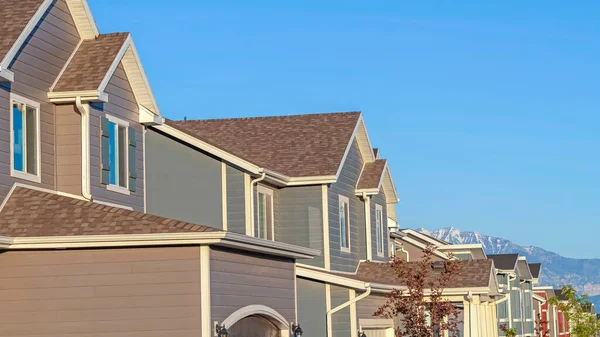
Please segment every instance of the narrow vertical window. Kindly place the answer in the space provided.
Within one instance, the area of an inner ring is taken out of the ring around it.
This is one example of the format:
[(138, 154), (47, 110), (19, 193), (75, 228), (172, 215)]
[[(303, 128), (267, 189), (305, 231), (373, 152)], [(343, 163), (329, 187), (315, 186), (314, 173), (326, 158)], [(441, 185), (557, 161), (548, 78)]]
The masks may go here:
[(39, 122), (40, 106), (38, 103), (11, 93), (10, 103), (11, 107), (11, 175), (16, 177), (33, 181), (40, 182), (40, 155)]
[(263, 239), (270, 240), (274, 240), (274, 228), (273, 195), (273, 191), (258, 185), (257, 192), (257, 215), (258, 221), (256, 231), (256, 236)]
[(349, 198), (339, 195), (339, 219), (340, 241), (340, 245), (341, 251), (350, 252), (350, 223), (349, 202)]
[(129, 195), (129, 191), (135, 191), (135, 167), (131, 167), (131, 162), (135, 163), (135, 158), (130, 158), (130, 156), (135, 156), (135, 132), (132, 128), (128, 127), (129, 123), (111, 116), (102, 117), (102, 132), (101, 136), (102, 140), (102, 183), (107, 185), (107, 189)]
[(384, 254), (384, 234), (383, 213), (382, 206), (378, 205), (376, 205), (375, 215), (376, 227), (376, 239), (377, 255), (379, 256), (383, 256)]

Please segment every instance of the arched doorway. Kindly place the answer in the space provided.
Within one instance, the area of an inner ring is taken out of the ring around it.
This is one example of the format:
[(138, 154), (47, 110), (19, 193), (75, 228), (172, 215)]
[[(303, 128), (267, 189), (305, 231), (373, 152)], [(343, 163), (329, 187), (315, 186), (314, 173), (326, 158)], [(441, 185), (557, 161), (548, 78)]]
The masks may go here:
[(229, 329), (230, 337), (289, 337), (289, 325), (284, 317), (273, 309), (262, 305), (251, 305), (238, 310), (225, 319), (222, 324)]

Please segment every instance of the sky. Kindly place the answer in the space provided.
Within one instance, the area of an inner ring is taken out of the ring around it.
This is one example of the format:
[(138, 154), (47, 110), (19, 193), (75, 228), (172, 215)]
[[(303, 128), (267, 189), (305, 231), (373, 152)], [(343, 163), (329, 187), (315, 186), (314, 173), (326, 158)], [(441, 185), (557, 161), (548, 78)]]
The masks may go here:
[(164, 117), (196, 119), (280, 115), (341, 111), (363, 111), (371, 141), (388, 160), (401, 201), (397, 207), (401, 227), (434, 229), (449, 226), (506, 238), (525, 245), (534, 245), (571, 257), (600, 258), (600, 150), (600, 2), (596, 1), (361, 1), (161, 0), (88, 0), (101, 32), (131, 31), (137, 48)]

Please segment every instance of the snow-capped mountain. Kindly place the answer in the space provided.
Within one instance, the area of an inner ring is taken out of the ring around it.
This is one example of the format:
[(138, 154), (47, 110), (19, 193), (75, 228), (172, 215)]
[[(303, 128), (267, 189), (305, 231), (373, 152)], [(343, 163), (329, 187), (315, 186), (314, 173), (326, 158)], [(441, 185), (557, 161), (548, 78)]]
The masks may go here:
[(418, 229), (418, 231), (444, 241), (454, 244), (471, 244), (478, 243), (483, 245), (487, 254), (498, 254), (517, 253), (527, 257), (527, 262), (542, 262), (542, 270), (540, 280), (540, 285), (550, 285), (558, 288), (564, 284), (572, 284), (579, 290), (591, 296), (596, 296), (600, 303), (600, 281), (600, 259), (581, 259), (567, 258), (541, 248), (533, 246), (522, 246), (514, 243), (507, 239), (489, 236), (478, 232), (466, 231), (451, 227), (436, 230)]

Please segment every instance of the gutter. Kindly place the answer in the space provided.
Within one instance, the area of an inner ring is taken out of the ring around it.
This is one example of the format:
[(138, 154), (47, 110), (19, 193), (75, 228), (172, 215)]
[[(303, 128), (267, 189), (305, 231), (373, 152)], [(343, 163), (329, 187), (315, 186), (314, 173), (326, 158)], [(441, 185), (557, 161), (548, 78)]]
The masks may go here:
[(329, 310), (326, 315), (327, 337), (331, 337), (333, 336), (331, 323), (333, 314), (365, 298), (371, 294), (371, 287), (370, 283), (365, 283), (366, 292), (357, 297), (354, 298), (334, 308)]
[(82, 196), (89, 201), (93, 200), (91, 193), (90, 176), (89, 167), (90, 169), (89, 160), (89, 147), (90, 149), (89, 138), (90, 130), (89, 113), (85, 106), (82, 104), (81, 95), (76, 97), (75, 105), (77, 109), (81, 115), (81, 136), (82, 164)]

